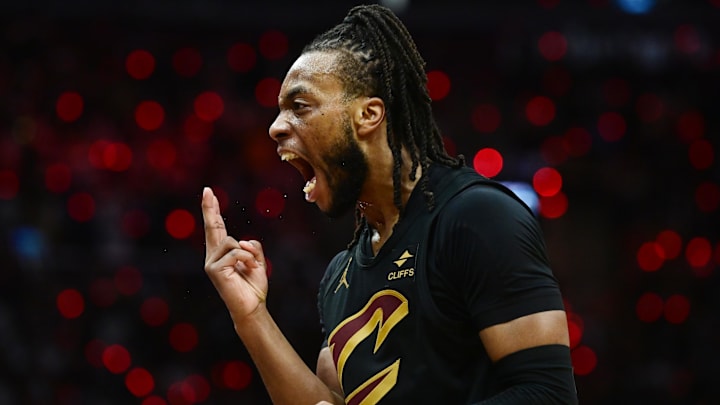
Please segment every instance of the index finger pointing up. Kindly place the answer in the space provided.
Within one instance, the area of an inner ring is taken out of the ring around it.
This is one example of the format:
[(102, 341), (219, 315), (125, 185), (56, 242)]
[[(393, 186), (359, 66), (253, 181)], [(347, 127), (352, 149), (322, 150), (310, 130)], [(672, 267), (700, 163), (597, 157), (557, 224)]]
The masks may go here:
[(217, 246), (227, 235), (225, 224), (220, 212), (219, 202), (217, 198), (209, 187), (204, 187), (202, 195), (202, 209), (206, 241), (206, 248)]

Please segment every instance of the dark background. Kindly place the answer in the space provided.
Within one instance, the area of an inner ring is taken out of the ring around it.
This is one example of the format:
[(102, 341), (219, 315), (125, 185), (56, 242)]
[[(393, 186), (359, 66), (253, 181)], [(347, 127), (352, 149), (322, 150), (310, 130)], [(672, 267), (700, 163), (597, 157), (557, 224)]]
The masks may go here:
[[(264, 390), (218, 296), (204, 274), (200, 191), (207, 184), (217, 191), (232, 236), (261, 238), (272, 267), (268, 304), (287, 337), (313, 369), (320, 340), (315, 301), (318, 281), (328, 261), (352, 237), (352, 217), (330, 221), (302, 199), (300, 175), (278, 159), (266, 131), (278, 110), (272, 105), (280, 80), (305, 43), (340, 20), (354, 2), (213, 1), (45, 1), (3, 2), (0, 8), (0, 380), (1, 404), (114, 404), (269, 403)], [(545, 233), (549, 255), (569, 310), (576, 380), (582, 403), (712, 404), (720, 402), (717, 365), (720, 360), (718, 207), (720, 203), (718, 152), (720, 72), (720, 1), (517, 0), (476, 2), (411, 0), (395, 2), (436, 80), (444, 73), (450, 80), (449, 94), (442, 98), (442, 82), (430, 81), (436, 115), (450, 151), (464, 154), (472, 165), (477, 151), (492, 147), (504, 157), (498, 180), (531, 184), (538, 169), (552, 167), (563, 177), (560, 193), (540, 199), (538, 216)], [(137, 50), (148, 51), (152, 63), (147, 64)], [(628, 12), (629, 3), (648, 12)], [(138, 107), (149, 100), (156, 109)]]

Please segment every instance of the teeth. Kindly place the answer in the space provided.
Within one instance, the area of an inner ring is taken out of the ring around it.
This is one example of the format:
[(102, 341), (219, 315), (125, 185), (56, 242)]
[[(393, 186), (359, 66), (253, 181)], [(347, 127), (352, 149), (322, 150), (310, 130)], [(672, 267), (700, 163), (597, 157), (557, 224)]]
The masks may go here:
[(309, 180), (306, 184), (303, 189), (303, 192), (307, 195), (311, 193), (315, 187), (316, 183), (316, 178), (314, 177), (313, 179)]
[(295, 153), (289, 152), (285, 152), (280, 155), (281, 160), (284, 161), (289, 161), (298, 158), (298, 157)]

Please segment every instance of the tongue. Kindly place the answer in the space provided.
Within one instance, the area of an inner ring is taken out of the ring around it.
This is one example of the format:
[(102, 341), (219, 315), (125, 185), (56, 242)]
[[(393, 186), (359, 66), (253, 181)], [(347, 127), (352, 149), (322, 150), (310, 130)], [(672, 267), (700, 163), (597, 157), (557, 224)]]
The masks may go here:
[(314, 175), (314, 177), (308, 181), (307, 182), (303, 189), (304, 194), (305, 192), (305, 197), (306, 201), (311, 203), (315, 202), (316, 198), (313, 194), (314, 189), (315, 189), (317, 179)]

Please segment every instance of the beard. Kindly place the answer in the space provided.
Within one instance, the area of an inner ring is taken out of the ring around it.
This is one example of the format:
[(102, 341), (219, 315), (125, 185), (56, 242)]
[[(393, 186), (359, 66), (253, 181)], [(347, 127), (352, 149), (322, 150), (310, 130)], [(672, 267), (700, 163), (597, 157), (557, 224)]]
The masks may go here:
[(331, 191), (331, 202), (325, 214), (332, 218), (337, 218), (350, 211), (355, 207), (368, 174), (368, 162), (353, 135), (349, 117), (346, 116), (343, 121), (343, 130), (345, 137), (334, 147), (326, 158), (327, 166), (334, 169), (334, 173), (327, 173), (328, 184)]

